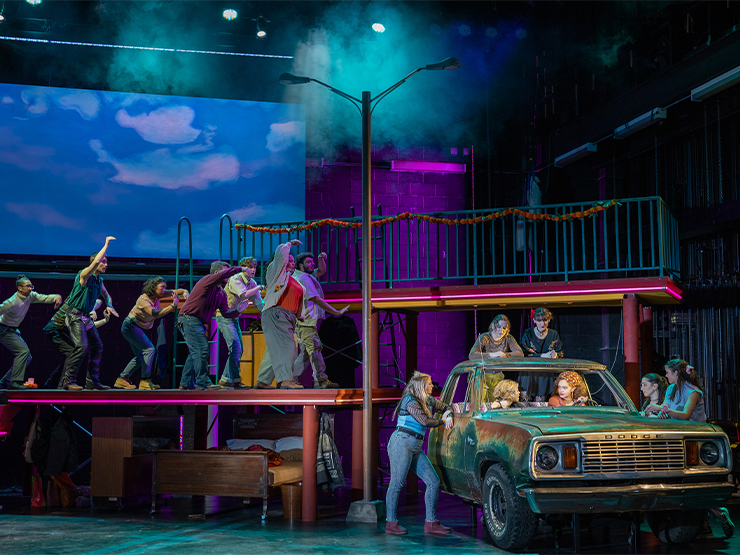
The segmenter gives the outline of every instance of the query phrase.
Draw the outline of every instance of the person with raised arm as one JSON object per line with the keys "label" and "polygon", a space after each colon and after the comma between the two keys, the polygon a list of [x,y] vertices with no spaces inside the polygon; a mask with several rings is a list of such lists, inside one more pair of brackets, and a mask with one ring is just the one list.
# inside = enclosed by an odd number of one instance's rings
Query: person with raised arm
{"label": "person with raised arm", "polygon": [[254,388],[259,389],[272,388],[271,382],[275,379],[281,389],[303,389],[303,386],[293,380],[293,366],[297,352],[294,336],[296,324],[299,319],[303,319],[306,312],[307,294],[303,285],[291,275],[295,269],[295,260],[290,251],[292,246],[302,244],[298,238],[277,246],[273,259],[268,265],[265,275],[266,291],[262,313],[262,327],[267,349],[258,373]]}
{"label": "person with raised arm", "polygon": [[76,377],[85,355],[89,354],[86,382],[86,388],[90,390],[106,390],[111,388],[100,382],[100,364],[102,357],[103,345],[96,327],[90,324],[90,312],[94,310],[95,302],[102,294],[106,302],[105,314],[118,317],[118,313],[114,310],[112,299],[104,286],[102,274],[107,271],[107,249],[115,237],[108,236],[101,250],[90,256],[90,265],[77,273],[67,302],[68,306],[65,321],[74,347],[66,362],[61,387],[66,390],[79,391],[82,387],[76,384]]}
{"label": "person with raised arm", "polygon": [[305,319],[296,323],[296,334],[299,340],[299,352],[293,368],[293,374],[295,378],[301,376],[307,368],[312,368],[313,382],[313,388],[337,388],[338,384],[328,378],[322,352],[323,346],[318,334],[318,326],[328,312],[336,316],[340,316],[346,312],[350,305],[339,310],[335,309],[324,300],[323,290],[317,278],[325,274],[327,269],[326,264],[327,255],[323,252],[319,254],[317,266],[316,257],[310,252],[305,252],[298,255],[296,259],[296,270],[293,275],[304,287],[307,293],[307,314]]}
{"label": "person with raised arm", "polygon": [[[134,353],[134,358],[130,361],[114,384],[114,388],[125,389],[136,389],[136,385],[132,384],[129,378],[137,369],[141,368],[140,381],[137,389],[144,390],[154,390],[159,389],[159,385],[154,384],[151,379],[152,369],[156,355],[155,347],[145,333],[145,330],[151,330],[156,320],[176,311],[179,300],[179,295],[183,295],[186,300],[189,292],[183,288],[172,291],[167,290],[165,281],[161,276],[145,280],[141,294],[122,325],[121,331],[123,336],[127,339]],[[163,309],[160,305],[160,299],[170,295],[173,303]]]}
{"label": "person with raised arm", "polygon": [[200,279],[195,285],[180,310],[177,324],[183,335],[189,351],[182,374],[179,390],[220,390],[220,386],[212,383],[208,375],[208,357],[209,353],[207,328],[218,309],[224,316],[233,317],[235,312],[229,309],[228,298],[224,288],[230,277],[247,270],[239,266],[230,267],[225,261],[214,261],[210,267],[210,274]]}
{"label": "person with raised arm", "polygon": [[17,390],[30,388],[25,385],[25,371],[32,358],[28,347],[22,337],[18,328],[27,314],[31,304],[36,303],[54,303],[56,309],[62,304],[62,297],[58,294],[47,295],[36,293],[30,279],[22,274],[17,276],[16,285],[16,292],[0,305],[0,344],[4,345],[14,356],[12,368],[0,379],[0,388],[7,388]]}

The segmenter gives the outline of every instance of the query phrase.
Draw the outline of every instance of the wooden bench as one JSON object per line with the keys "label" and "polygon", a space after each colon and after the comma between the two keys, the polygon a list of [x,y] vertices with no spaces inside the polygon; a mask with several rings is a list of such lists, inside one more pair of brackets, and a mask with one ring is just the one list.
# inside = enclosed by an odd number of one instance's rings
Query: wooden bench
{"label": "wooden bench", "polygon": [[[251,451],[187,450],[183,451],[161,450],[154,452],[152,472],[152,513],[156,512],[157,494],[186,495],[206,495],[251,498],[263,498],[262,520],[266,518],[270,489],[285,484],[294,484],[302,480],[302,462],[285,462],[280,466],[269,468],[267,452]],[[237,416],[234,420],[234,439],[262,439],[273,440],[293,436],[302,436],[302,415],[251,414]]]}

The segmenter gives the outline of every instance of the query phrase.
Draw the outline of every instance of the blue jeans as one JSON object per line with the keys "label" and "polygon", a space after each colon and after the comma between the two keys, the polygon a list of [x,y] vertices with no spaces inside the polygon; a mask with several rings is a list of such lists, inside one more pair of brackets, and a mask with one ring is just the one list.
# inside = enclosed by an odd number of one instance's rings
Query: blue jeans
{"label": "blue jeans", "polygon": [[22,385],[25,381],[25,368],[30,363],[32,358],[28,346],[22,338],[20,332],[15,328],[0,324],[0,344],[4,345],[14,356],[13,366],[3,377],[0,381],[0,383],[10,385]]}
{"label": "blue jeans", "polygon": [[121,330],[122,334],[130,344],[135,356],[128,364],[119,377],[128,380],[131,375],[137,370],[137,366],[141,368],[140,380],[147,380],[151,378],[151,372],[155,357],[155,349],[152,343],[145,333],[143,329],[136,324],[136,319],[128,317],[123,322]]}
{"label": "blue jeans", "polygon": [[225,383],[237,383],[241,381],[240,374],[240,367],[239,363],[242,355],[242,334],[238,319],[232,318],[225,318],[222,316],[216,316],[217,326],[227,345],[228,349],[228,358],[220,380]]}
{"label": "blue jeans", "polygon": [[426,513],[426,521],[436,521],[436,506],[438,497],[440,481],[427,456],[422,449],[423,440],[410,435],[397,429],[393,433],[388,444],[387,451],[390,463],[390,482],[387,490],[386,503],[387,521],[397,521],[397,508],[399,493],[410,468],[426,485],[425,499]]}
{"label": "blue jeans", "polygon": [[181,314],[178,319],[183,334],[189,351],[185,364],[179,386],[189,388],[194,386],[200,389],[206,389],[211,383],[208,377],[208,359],[209,351],[205,325],[196,317]]}

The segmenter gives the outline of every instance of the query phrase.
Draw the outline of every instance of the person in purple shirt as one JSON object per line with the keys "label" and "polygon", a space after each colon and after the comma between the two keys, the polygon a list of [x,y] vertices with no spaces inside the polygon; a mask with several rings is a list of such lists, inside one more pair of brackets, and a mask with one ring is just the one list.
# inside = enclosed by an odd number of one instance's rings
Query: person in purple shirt
{"label": "person in purple shirt", "polygon": [[228,263],[221,261],[216,261],[211,264],[210,274],[198,281],[180,310],[178,321],[179,326],[189,350],[189,354],[186,360],[180,383],[179,390],[210,390],[221,389],[220,385],[213,385],[208,376],[208,340],[206,332],[206,328],[213,318],[217,309],[226,317],[235,317],[229,309],[227,295],[223,288],[230,277],[247,269],[239,266],[229,267]]}

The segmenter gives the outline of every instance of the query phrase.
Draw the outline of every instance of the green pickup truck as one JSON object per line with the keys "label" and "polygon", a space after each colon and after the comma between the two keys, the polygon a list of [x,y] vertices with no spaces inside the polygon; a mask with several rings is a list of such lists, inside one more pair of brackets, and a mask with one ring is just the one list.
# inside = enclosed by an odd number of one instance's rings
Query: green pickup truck
{"label": "green pickup truck", "polygon": [[[681,543],[694,540],[702,524],[704,510],[725,504],[735,488],[727,479],[732,469],[732,455],[727,435],[715,425],[642,416],[617,380],[600,363],[574,359],[504,358],[458,364],[450,374],[439,399],[453,406],[454,428],[433,428],[428,441],[428,455],[440,478],[442,490],[481,507],[493,542],[502,549],[523,549],[532,541],[540,518],[551,515],[643,513],[652,531],[664,542]],[[523,383],[553,383],[555,376],[568,369],[577,372],[587,384],[588,400],[583,406],[551,407],[546,398],[522,401],[521,406],[502,408],[491,397],[491,385],[504,378]]]}

